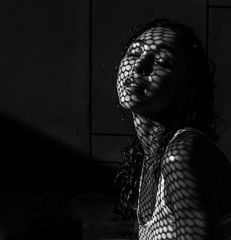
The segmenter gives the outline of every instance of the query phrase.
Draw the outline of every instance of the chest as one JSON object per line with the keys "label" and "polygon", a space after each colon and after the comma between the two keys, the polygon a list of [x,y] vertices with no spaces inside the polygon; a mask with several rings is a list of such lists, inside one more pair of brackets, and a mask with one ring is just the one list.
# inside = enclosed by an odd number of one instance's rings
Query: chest
{"label": "chest", "polygon": [[140,182],[139,196],[138,207],[137,215],[139,224],[139,240],[158,239],[174,239],[176,235],[175,232],[175,218],[165,180],[161,173],[160,173],[159,177],[155,177],[153,171],[149,171],[146,175],[142,175]]}

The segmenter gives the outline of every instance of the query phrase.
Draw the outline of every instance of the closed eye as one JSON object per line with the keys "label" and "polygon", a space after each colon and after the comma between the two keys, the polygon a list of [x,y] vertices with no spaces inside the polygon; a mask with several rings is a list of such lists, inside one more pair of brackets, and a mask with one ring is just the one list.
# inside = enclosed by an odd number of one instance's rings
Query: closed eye
{"label": "closed eye", "polygon": [[165,68],[171,69],[172,67],[173,69],[174,64],[171,60],[164,58],[159,58],[154,60],[154,65],[159,65]]}

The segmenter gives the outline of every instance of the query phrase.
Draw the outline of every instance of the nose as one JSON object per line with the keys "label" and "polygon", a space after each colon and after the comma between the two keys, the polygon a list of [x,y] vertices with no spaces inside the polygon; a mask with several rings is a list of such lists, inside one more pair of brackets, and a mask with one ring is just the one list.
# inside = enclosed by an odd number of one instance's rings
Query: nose
{"label": "nose", "polygon": [[154,54],[152,53],[147,53],[143,55],[142,55],[140,59],[138,60],[137,61],[134,66],[134,69],[136,73],[142,75],[142,76],[146,76],[150,75],[150,74],[153,70],[154,58]]}

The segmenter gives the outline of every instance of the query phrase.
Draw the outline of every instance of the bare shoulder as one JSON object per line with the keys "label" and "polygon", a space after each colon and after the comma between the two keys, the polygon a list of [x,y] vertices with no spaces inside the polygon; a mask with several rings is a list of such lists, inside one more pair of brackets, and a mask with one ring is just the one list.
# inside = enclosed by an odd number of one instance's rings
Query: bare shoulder
{"label": "bare shoulder", "polygon": [[214,192],[216,183],[216,178],[214,178],[214,174],[216,171],[216,162],[218,162],[220,157],[219,151],[217,151],[217,147],[212,143],[208,137],[198,131],[190,131],[183,131],[178,134],[171,140],[166,149],[165,154],[162,160],[162,171],[167,182],[177,182],[186,184],[187,188],[196,188],[205,199],[206,196],[214,196]]}
{"label": "bare shoulder", "polygon": [[[162,161],[162,167],[163,173],[167,181],[171,182],[171,178],[175,180],[182,180],[187,186],[189,188],[194,185],[205,199],[207,203],[216,198],[216,201],[218,205],[218,212],[219,216],[223,216],[229,212],[231,212],[230,201],[231,203],[231,165],[229,161],[222,151],[203,134],[195,131],[186,131],[177,135],[168,145]],[[216,197],[213,197],[215,193]]]}
{"label": "bare shoulder", "polygon": [[207,136],[197,131],[184,131],[180,133],[175,137],[170,142],[167,147],[166,150],[163,160],[165,164],[169,162],[170,161],[172,162],[177,159],[178,162],[185,161],[189,162],[193,160],[193,164],[201,164],[199,165],[207,164],[209,163],[211,168],[215,160],[217,159],[224,158],[224,157],[215,144],[213,144]]}

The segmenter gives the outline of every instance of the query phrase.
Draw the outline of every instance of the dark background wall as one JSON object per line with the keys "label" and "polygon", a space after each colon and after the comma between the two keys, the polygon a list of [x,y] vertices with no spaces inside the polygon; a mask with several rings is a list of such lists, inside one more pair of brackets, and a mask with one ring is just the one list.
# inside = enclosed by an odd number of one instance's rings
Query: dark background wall
{"label": "dark background wall", "polygon": [[0,0],[0,106],[1,116],[0,120],[1,140],[1,158],[6,163],[2,169],[7,177],[3,180],[3,184],[11,180],[16,184],[26,174],[27,184],[35,174],[38,182],[45,180],[44,174],[55,182],[59,179],[63,181],[68,175],[68,171],[73,169],[72,173],[78,175],[80,167],[84,166],[85,175],[89,164],[89,41],[89,1],[60,1]]}
{"label": "dark background wall", "polygon": [[[222,134],[219,145],[231,160],[230,144],[231,135],[230,126],[230,91],[231,87],[229,79],[231,75],[229,64],[231,50],[229,45],[231,36],[230,27],[230,20],[231,6],[229,1],[207,0],[166,0],[160,1],[144,0],[106,0],[78,1],[70,0],[62,1],[0,0],[0,110],[2,114],[2,148],[7,152],[15,152],[2,159],[9,162],[16,159],[17,165],[9,164],[8,169],[21,165],[29,167],[29,171],[42,164],[42,169],[46,169],[47,162],[49,167],[47,173],[52,172],[52,167],[57,166],[58,175],[65,169],[67,174],[70,169],[73,175],[79,171],[83,173],[88,172],[91,168],[91,173],[104,184],[105,180],[102,176],[97,178],[97,171],[104,171],[112,179],[120,161],[120,149],[129,143],[131,137],[134,133],[129,114],[125,113],[125,118],[117,106],[115,83],[113,77],[113,69],[118,62],[123,43],[131,26],[144,23],[150,19],[158,17],[166,17],[192,26],[209,50],[209,55],[217,64],[217,105],[222,114],[227,125],[227,130]],[[63,163],[59,165],[57,159],[60,155]],[[23,163],[19,159],[28,159]]]}
{"label": "dark background wall", "polygon": [[88,117],[89,95],[89,1],[32,1],[0,0],[0,34],[1,44],[0,49],[1,53],[0,86],[0,109],[5,112],[42,131],[46,134],[59,139],[68,144],[83,151],[88,152],[89,139],[87,135],[89,131]]}
{"label": "dark background wall", "polygon": [[231,49],[230,43],[231,39],[231,5],[230,1],[221,0],[221,1],[211,0],[209,10],[209,24],[208,28],[209,36],[209,55],[215,62],[217,66],[216,81],[217,86],[216,103],[218,109],[226,125],[226,127],[221,130],[219,145],[221,149],[225,152],[231,163],[231,93],[231,80],[230,82],[231,74],[230,66],[231,60],[231,55],[230,57]]}

